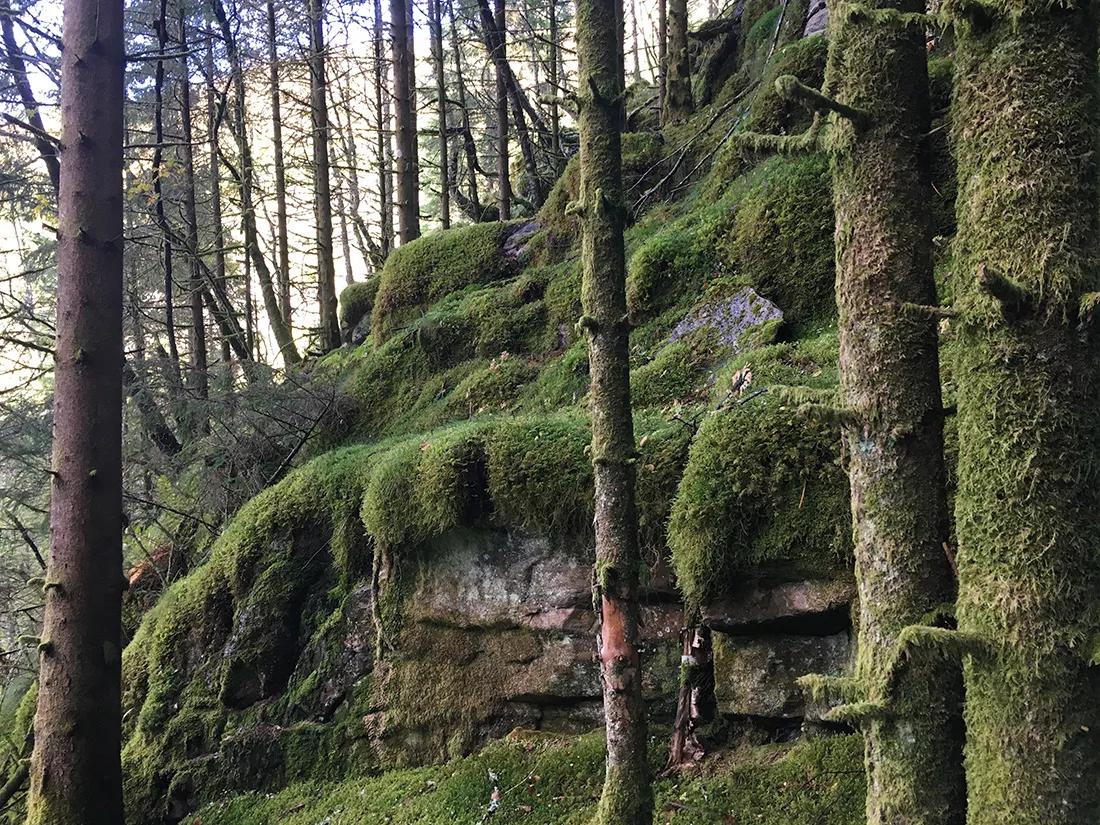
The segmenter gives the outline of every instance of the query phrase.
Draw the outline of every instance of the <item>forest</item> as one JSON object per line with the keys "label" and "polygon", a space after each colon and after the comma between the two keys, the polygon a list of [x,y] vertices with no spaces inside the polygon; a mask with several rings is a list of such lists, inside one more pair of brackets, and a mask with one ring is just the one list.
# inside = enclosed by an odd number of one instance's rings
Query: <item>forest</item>
{"label": "forest", "polygon": [[0,825],[1097,825],[1100,821],[1100,267],[1100,18],[1090,0],[0,0]]}

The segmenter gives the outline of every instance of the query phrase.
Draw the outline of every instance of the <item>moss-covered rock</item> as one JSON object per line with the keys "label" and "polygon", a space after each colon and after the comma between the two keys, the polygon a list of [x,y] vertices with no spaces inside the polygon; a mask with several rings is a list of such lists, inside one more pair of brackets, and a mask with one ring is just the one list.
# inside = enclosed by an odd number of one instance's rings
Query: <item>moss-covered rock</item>
{"label": "moss-covered rock", "polygon": [[690,455],[671,514],[668,538],[679,585],[688,601],[697,605],[735,584],[754,577],[795,577],[808,572],[813,575],[846,569],[850,548],[850,517],[846,479],[838,463],[839,434],[834,426],[801,416],[770,394],[706,417],[691,448]]}
{"label": "moss-covered rock", "polygon": [[514,270],[503,254],[503,243],[517,225],[506,223],[489,223],[472,225],[428,234],[397,249],[389,256],[383,269],[372,313],[372,336],[377,344],[384,342],[400,327],[412,321],[431,304],[450,293],[471,284],[486,283],[505,277]]}
{"label": "moss-covered rock", "polygon": [[339,318],[342,329],[351,330],[364,318],[371,314],[381,279],[377,277],[372,277],[365,281],[349,284],[341,292],[339,298]]}
{"label": "moss-covered rock", "polygon": [[734,228],[721,243],[720,254],[729,268],[736,270],[740,279],[777,304],[789,322],[798,323],[835,316],[833,230],[834,222],[828,164],[824,157],[774,158],[752,173],[755,183],[738,203]]}

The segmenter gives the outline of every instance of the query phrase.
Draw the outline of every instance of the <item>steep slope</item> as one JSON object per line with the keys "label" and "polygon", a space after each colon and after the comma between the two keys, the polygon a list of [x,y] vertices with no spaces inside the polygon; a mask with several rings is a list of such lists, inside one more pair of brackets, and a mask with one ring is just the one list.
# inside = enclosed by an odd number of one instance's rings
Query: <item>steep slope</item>
{"label": "steep slope", "polygon": [[[591,603],[591,472],[585,404],[588,363],[574,325],[580,311],[576,228],[568,209],[579,183],[571,163],[537,220],[461,227],[428,235],[394,252],[378,280],[344,292],[341,312],[356,341],[312,367],[338,379],[341,393],[299,467],[241,509],[203,564],[171,588],[147,615],[124,655],[126,804],[132,823],[176,822],[206,803],[249,791],[282,793],[203,808],[195,823],[438,821],[481,811],[488,794],[476,774],[495,769],[509,788],[529,774],[582,789],[563,803],[536,793],[527,822],[580,822],[598,784],[598,737],[511,739],[462,759],[519,726],[575,736],[600,724]],[[766,61],[781,11],[767,3],[748,3],[728,28],[734,43],[705,40],[700,78],[713,77],[712,102],[675,130],[629,134],[623,147],[636,218],[628,232],[633,388],[639,449],[638,495],[649,570],[645,610],[647,691],[657,720],[670,716],[678,677],[683,609],[701,608],[717,636],[716,693],[723,723],[785,740],[814,717],[793,681],[805,672],[842,672],[850,652],[847,489],[832,424],[798,416],[781,387],[805,387],[827,393],[837,386],[831,200],[824,157],[755,159],[728,138],[739,131],[797,131],[807,116],[774,93],[773,77],[789,73],[819,83],[826,44],[784,18],[780,48]],[[854,823],[862,778],[834,765],[859,761],[846,738],[801,744],[772,766],[781,749],[740,755],[750,767],[662,786],[663,800],[682,822],[704,821],[714,805],[766,804],[784,783],[804,783],[791,817]],[[449,767],[360,777],[457,758]]]}

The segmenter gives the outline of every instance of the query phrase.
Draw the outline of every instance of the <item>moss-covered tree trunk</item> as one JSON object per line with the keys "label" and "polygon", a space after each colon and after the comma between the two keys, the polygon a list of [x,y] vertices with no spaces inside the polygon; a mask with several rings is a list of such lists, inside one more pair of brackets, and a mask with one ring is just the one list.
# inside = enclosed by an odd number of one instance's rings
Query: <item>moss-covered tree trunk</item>
{"label": "moss-covered tree trunk", "polygon": [[1093,315],[1099,283],[1097,269],[1097,28],[1092,6],[1024,0],[973,7],[972,18],[958,20],[954,123],[959,179],[954,271],[960,320],[955,376],[958,386],[959,461],[956,512],[959,575],[958,630],[985,650],[968,658],[965,671],[969,821],[976,825],[1083,825],[1100,821],[1100,668],[1090,665],[1098,629],[1100,552],[1097,428],[1100,361]]}
{"label": "moss-covered tree trunk", "polygon": [[122,425],[123,301],[123,0],[65,0],[63,16],[60,181],[58,208],[58,276],[49,565],[40,653],[38,701],[27,822],[36,825],[120,825],[123,816],[121,762]]}
{"label": "moss-covered tree trunk", "polygon": [[[837,14],[833,18],[830,35],[840,58],[827,82],[842,101],[867,116],[835,123],[834,191],[841,377],[859,599],[857,678],[868,715],[858,720],[864,732],[868,780],[867,817],[868,824],[959,825],[965,817],[961,721],[961,672],[957,660],[910,651],[903,669],[896,658],[902,631],[953,601],[955,582],[945,550],[948,533],[937,334],[929,209],[931,191],[921,145],[930,120],[925,42],[920,28],[900,26],[893,18]],[[922,0],[906,0],[900,11],[923,12]],[[882,2],[882,9],[898,9],[893,2]]]}
{"label": "moss-covered tree trunk", "polygon": [[595,484],[596,592],[600,610],[599,652],[606,722],[607,756],[605,782],[597,820],[608,825],[649,825],[652,820],[652,797],[646,753],[646,715],[642,697],[638,633],[638,597],[640,557],[635,492],[635,450],[629,384],[629,328],[625,295],[624,208],[621,169],[621,126],[623,119],[622,11],[619,0],[578,0],[576,21],[579,73],[583,299],[584,313],[580,323],[587,333],[591,378],[592,452]]}
{"label": "moss-covered tree trunk", "polygon": [[691,85],[691,73],[688,37],[688,7],[687,0],[667,0],[667,20],[665,24],[667,39],[664,58],[661,62],[663,69],[663,105],[664,123],[675,123],[687,118],[693,111],[693,101]]}

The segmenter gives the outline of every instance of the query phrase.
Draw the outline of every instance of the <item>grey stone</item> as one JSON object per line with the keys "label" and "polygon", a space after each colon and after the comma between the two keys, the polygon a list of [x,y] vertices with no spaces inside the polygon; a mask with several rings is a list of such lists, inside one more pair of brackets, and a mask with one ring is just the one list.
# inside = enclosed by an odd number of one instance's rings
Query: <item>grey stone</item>
{"label": "grey stone", "polygon": [[714,633],[715,692],[719,710],[722,714],[777,718],[798,718],[806,715],[806,704],[802,689],[795,683],[799,677],[810,674],[841,675],[846,671],[851,651],[850,635],[845,632],[827,636],[781,635],[752,637],[731,636],[720,633]]}

